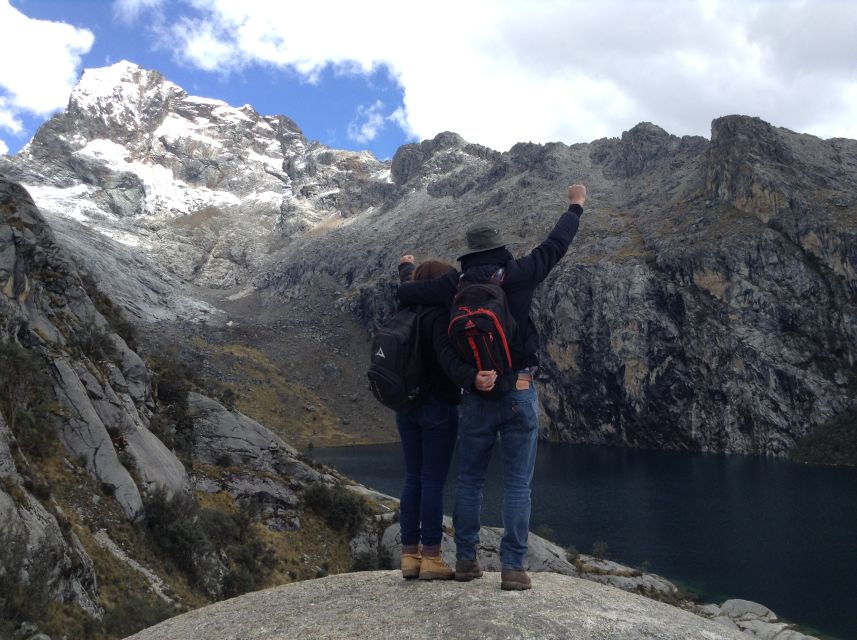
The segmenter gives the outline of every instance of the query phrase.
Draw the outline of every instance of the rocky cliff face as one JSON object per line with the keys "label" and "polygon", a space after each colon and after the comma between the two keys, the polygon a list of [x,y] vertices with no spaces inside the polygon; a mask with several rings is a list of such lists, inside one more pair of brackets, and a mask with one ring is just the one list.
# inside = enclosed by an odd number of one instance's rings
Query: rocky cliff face
{"label": "rocky cliff face", "polygon": [[652,125],[639,125],[618,139],[600,140],[588,145],[516,145],[507,154],[486,153],[447,133],[428,143],[403,147],[391,163],[399,191],[381,209],[364,215],[345,228],[299,242],[305,255],[327,255],[322,266],[303,258],[284,267],[274,282],[284,292],[297,285],[305,273],[326,270],[358,289],[346,303],[371,326],[389,311],[390,275],[398,254],[451,257],[461,254],[463,229],[471,219],[487,217],[500,221],[515,253],[523,254],[542,240],[562,210],[565,183],[582,180],[592,195],[573,248],[538,291],[532,316],[542,335],[542,399],[546,412],[545,435],[568,441],[722,452],[784,454],[813,426],[823,424],[855,403],[857,324],[854,241],[857,224],[857,141],[823,140],[775,128],[757,119],[735,116],[714,121],[711,142],[693,137],[677,138]]}
{"label": "rocky cliff face", "polygon": [[[538,291],[532,316],[542,336],[543,435],[565,441],[719,452],[784,454],[810,430],[854,407],[857,384],[854,359],[857,345],[857,243],[857,141],[823,140],[777,128],[757,119],[733,115],[713,121],[711,139],[674,136],[646,122],[617,137],[574,146],[518,144],[504,154],[470,143],[451,133],[401,148],[390,163],[310,143],[290,120],[189,95],[157,74],[123,62],[106,69],[86,71],[65,112],[53,118],[19,156],[0,162],[0,168],[26,184],[68,245],[86,262],[101,284],[142,321],[185,319],[212,327],[237,314],[243,323],[285,326],[298,312],[287,300],[306,299],[352,311],[369,329],[393,309],[395,261],[402,252],[452,259],[462,252],[464,228],[474,219],[492,217],[501,223],[515,253],[523,254],[543,239],[562,210],[566,183],[585,181],[591,196],[578,236],[570,252]],[[371,418],[349,418],[355,427]]]}
{"label": "rocky cliff face", "polygon": [[[261,424],[177,383],[177,371],[159,371],[156,380],[141,357],[117,331],[125,333],[103,293],[93,288],[58,241],[26,190],[0,176],[0,535],[0,637],[26,619],[50,630],[90,637],[97,630],[109,637],[123,636],[179,610],[264,585],[267,580],[285,581],[315,575],[323,569],[340,570],[350,568],[347,541],[308,505],[307,488],[322,486],[335,493],[341,481],[305,462],[297,451]],[[164,411],[168,388],[179,411]],[[366,515],[364,506],[346,501],[358,518]]]}

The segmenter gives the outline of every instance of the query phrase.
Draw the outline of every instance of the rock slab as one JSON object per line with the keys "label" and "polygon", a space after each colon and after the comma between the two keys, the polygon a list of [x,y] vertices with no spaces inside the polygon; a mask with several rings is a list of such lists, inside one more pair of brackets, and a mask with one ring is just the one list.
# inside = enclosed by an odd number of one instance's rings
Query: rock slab
{"label": "rock slab", "polygon": [[131,637],[135,640],[182,640],[201,637],[213,640],[312,638],[317,639],[429,638],[492,639],[589,640],[597,638],[621,640],[747,640],[745,635],[685,611],[609,587],[571,577],[545,573],[533,575],[533,590],[524,592],[501,592],[499,573],[486,573],[483,579],[468,583],[404,581],[396,570],[346,574],[292,584],[238,597],[173,618]]}

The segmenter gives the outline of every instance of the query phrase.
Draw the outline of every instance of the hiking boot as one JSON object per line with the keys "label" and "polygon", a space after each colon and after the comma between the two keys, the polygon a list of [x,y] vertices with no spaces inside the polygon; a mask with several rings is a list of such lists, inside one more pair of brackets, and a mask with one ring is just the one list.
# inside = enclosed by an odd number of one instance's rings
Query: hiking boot
{"label": "hiking boot", "polygon": [[422,559],[419,575],[419,580],[448,580],[453,578],[455,573],[445,562],[441,555],[435,556],[430,556],[424,555]]}
{"label": "hiking boot", "polygon": [[483,574],[482,568],[477,560],[457,560],[455,570],[455,580],[463,582],[470,581],[476,578],[481,578]]}
{"label": "hiking boot", "polygon": [[414,579],[420,576],[422,557],[418,554],[401,554],[401,567],[402,577],[405,579]]}
{"label": "hiking boot", "polygon": [[532,585],[531,580],[527,573],[523,570],[501,569],[501,590],[526,590],[531,589]]}

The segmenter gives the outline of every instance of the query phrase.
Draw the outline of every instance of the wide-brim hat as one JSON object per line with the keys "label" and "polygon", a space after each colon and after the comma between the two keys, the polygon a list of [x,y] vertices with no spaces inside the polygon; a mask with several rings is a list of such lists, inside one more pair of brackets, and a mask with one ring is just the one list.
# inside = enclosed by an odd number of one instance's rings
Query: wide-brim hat
{"label": "wide-brim hat", "polygon": [[459,261],[469,255],[486,251],[502,247],[507,244],[504,238],[499,225],[496,222],[490,221],[475,224],[469,227],[466,232],[466,247],[467,251],[458,258]]}

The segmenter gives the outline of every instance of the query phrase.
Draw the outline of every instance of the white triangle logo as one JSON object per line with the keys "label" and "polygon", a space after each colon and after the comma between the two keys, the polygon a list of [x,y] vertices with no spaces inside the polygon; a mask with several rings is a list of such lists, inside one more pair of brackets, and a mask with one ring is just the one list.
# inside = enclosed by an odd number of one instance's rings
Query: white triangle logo
{"label": "white triangle logo", "polygon": [[385,358],[387,358],[386,357],[381,347],[379,347],[379,350],[375,354],[376,357]]}

